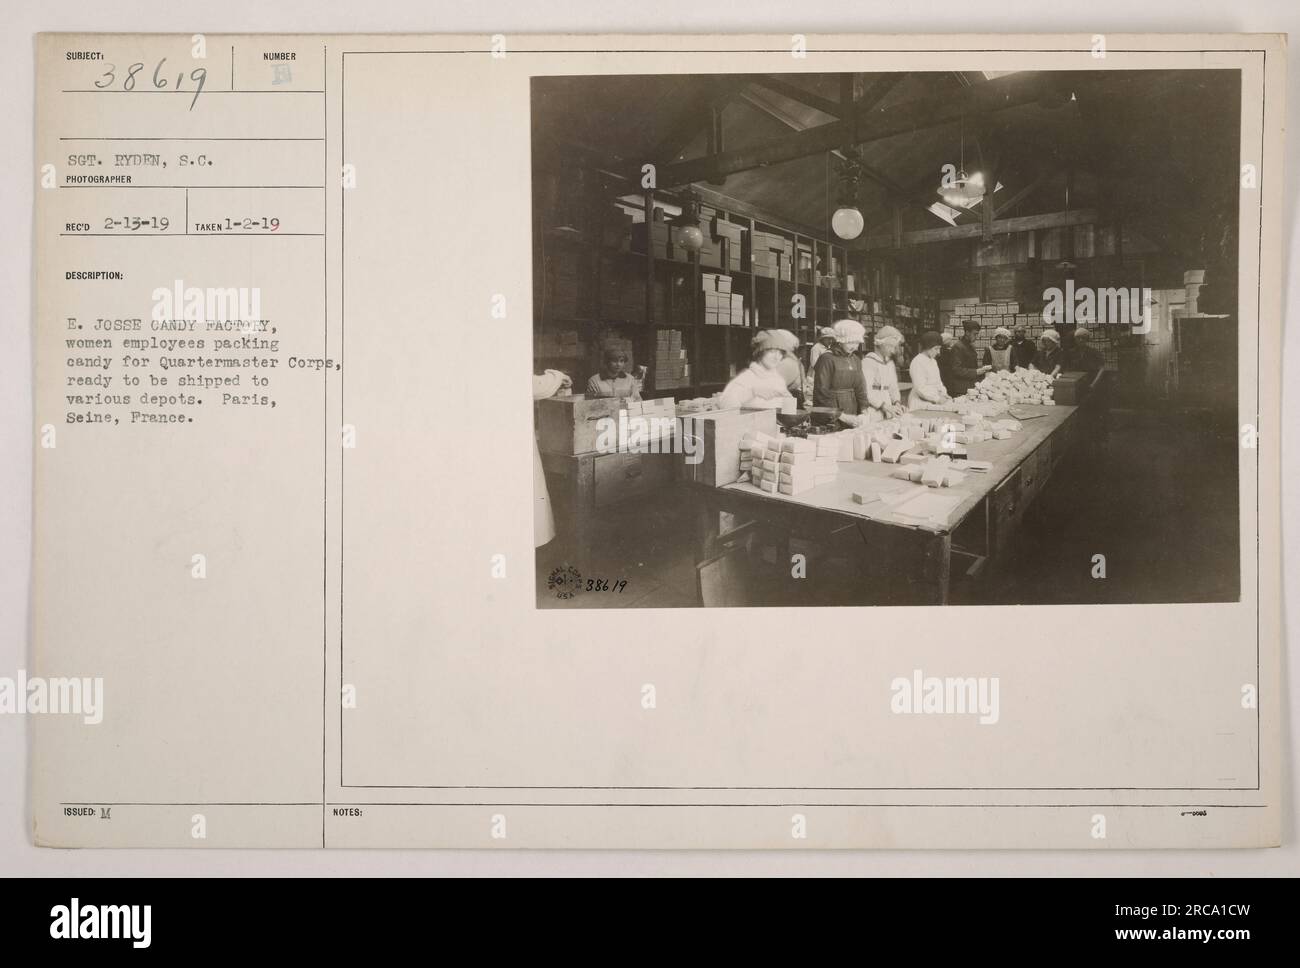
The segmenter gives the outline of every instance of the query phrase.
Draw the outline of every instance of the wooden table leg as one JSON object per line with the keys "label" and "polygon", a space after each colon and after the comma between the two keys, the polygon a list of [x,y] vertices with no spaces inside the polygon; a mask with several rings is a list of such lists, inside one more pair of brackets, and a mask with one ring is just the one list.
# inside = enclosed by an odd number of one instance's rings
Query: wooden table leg
{"label": "wooden table leg", "polygon": [[948,605],[949,601],[950,573],[951,569],[951,536],[946,534],[931,536],[926,540],[923,555],[923,582],[928,604]]}
{"label": "wooden table leg", "polygon": [[720,532],[720,518],[718,509],[709,498],[698,493],[694,496],[697,542],[696,557],[697,563],[705,561],[715,556],[718,552]]}
{"label": "wooden table leg", "polygon": [[791,536],[789,531],[785,529],[776,529],[772,535],[772,543],[774,548],[775,566],[778,574],[783,574],[787,579],[791,577],[792,568],[791,545]]}

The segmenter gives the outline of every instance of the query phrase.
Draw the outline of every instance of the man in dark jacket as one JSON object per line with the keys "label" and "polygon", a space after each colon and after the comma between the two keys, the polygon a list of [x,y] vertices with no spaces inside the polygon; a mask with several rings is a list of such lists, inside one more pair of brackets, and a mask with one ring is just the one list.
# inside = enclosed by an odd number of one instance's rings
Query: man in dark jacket
{"label": "man in dark jacket", "polygon": [[1012,353],[1012,369],[1027,368],[1031,365],[1038,349],[1033,342],[1027,338],[1027,329],[1021,325],[1014,328],[1014,339],[1011,345]]}
{"label": "man in dark jacket", "polygon": [[945,389],[951,385],[952,373],[952,346],[958,339],[950,333],[946,331],[941,334],[941,348],[937,358],[937,363],[940,373],[940,377]]}
{"label": "man in dark jacket", "polygon": [[980,365],[978,354],[973,342],[980,330],[979,321],[968,317],[963,323],[963,336],[948,348],[948,372],[944,379],[945,386],[953,397],[963,395],[976,384],[993,367]]}

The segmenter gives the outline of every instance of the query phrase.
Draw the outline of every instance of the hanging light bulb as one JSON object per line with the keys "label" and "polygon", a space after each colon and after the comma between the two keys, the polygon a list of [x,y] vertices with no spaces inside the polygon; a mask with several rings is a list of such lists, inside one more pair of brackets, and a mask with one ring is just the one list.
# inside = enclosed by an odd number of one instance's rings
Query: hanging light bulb
{"label": "hanging light bulb", "polygon": [[1073,234],[1073,229],[1069,222],[1070,200],[1070,191],[1072,179],[1072,171],[1067,169],[1065,188],[1065,226],[1061,229],[1062,249],[1062,259],[1055,265],[1058,269],[1069,272],[1078,267],[1072,260],[1074,255]]}
{"label": "hanging light bulb", "polygon": [[864,218],[860,210],[855,206],[841,206],[832,214],[831,225],[836,235],[842,239],[850,241],[860,236],[865,226]]}
{"label": "hanging light bulb", "polygon": [[951,207],[969,209],[982,200],[985,194],[985,187],[982,173],[978,172],[972,175],[968,175],[965,170],[961,169],[952,183],[947,185],[941,183],[938,193],[942,196],[944,202]]}
{"label": "hanging light bulb", "polygon": [[854,240],[860,236],[865,226],[865,220],[857,204],[857,185],[861,172],[861,167],[855,152],[846,151],[846,160],[841,170],[841,203],[831,217],[831,228],[838,237],[847,241]]}
{"label": "hanging light bulb", "polygon": [[704,234],[699,224],[699,197],[693,192],[689,192],[684,196],[681,214],[674,218],[671,232],[673,245],[694,253],[700,251],[704,243]]}
{"label": "hanging light bulb", "polygon": [[688,251],[697,252],[702,250],[704,239],[702,231],[697,224],[680,226],[675,229],[674,244]]}
{"label": "hanging light bulb", "polygon": [[960,137],[960,160],[955,179],[949,182],[947,174],[942,177],[937,192],[942,198],[945,204],[953,208],[968,210],[983,199],[986,189],[983,175],[979,171],[969,176],[964,166],[964,115],[961,120]]}

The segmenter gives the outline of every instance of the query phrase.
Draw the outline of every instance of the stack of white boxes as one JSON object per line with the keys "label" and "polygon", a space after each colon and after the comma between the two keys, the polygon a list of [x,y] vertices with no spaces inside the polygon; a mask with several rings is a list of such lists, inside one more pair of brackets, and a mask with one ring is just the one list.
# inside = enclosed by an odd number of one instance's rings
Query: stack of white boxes
{"label": "stack of white boxes", "polygon": [[642,418],[639,424],[648,428],[652,437],[664,432],[670,433],[675,429],[676,419],[676,401],[672,396],[640,401],[626,401],[624,407],[630,426],[634,418]]}
{"label": "stack of white boxes", "polygon": [[819,456],[835,461],[849,462],[856,460],[871,460],[871,445],[876,439],[885,440],[890,432],[882,430],[872,432],[862,428],[855,428],[822,435],[816,438]]}
{"label": "stack of white boxes", "polygon": [[742,440],[741,467],[748,470],[752,483],[766,492],[794,496],[834,480],[839,472],[834,456],[819,455],[817,443],[811,440],[790,437],[772,438],[766,435],[748,435],[748,447]]}
{"label": "stack of white boxes", "polygon": [[674,329],[661,329],[657,331],[656,342],[654,384],[657,389],[672,388],[689,384],[690,375],[686,349],[682,346],[682,331]]}
{"label": "stack of white boxes", "polygon": [[745,325],[745,312],[744,297],[742,293],[732,291],[732,279],[729,275],[702,273],[701,278],[705,307],[705,325],[726,325],[741,326]]}
{"label": "stack of white boxes", "polygon": [[745,475],[749,475],[749,480],[754,480],[753,467],[755,454],[761,460],[765,451],[778,439],[761,432],[746,431],[742,436],[739,445],[741,480],[745,480]]}

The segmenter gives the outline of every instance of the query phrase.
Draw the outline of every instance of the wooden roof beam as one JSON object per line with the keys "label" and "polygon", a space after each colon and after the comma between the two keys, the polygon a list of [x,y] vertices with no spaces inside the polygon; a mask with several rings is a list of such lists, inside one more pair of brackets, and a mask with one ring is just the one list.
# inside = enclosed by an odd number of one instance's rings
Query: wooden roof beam
{"label": "wooden roof beam", "polygon": [[859,111],[869,111],[877,107],[884,99],[890,93],[904,80],[911,74],[906,71],[887,73],[873,81],[870,86],[866,87],[858,99]]}
{"label": "wooden roof beam", "polygon": [[822,97],[806,90],[799,86],[771,75],[754,75],[749,78],[753,83],[766,88],[784,97],[805,105],[833,118],[843,118],[851,114],[851,107]]}
{"label": "wooden roof beam", "polygon": [[[1014,218],[993,220],[989,229],[989,236],[1094,223],[1098,220],[1096,210],[1086,209],[1048,213]],[[985,226],[981,222],[954,226],[905,232],[901,236],[901,244],[906,245],[926,244],[981,237],[985,234]],[[873,235],[866,240],[866,249],[888,248],[894,246],[896,241],[893,233]]]}
{"label": "wooden roof beam", "polygon": [[667,135],[650,152],[647,159],[661,165],[673,162],[698,134],[709,131],[714,121],[715,112],[719,112],[749,84],[747,75],[728,78],[714,78],[710,80],[710,92],[702,104],[697,101],[690,104],[684,109]]}
{"label": "wooden roof beam", "polygon": [[[947,91],[875,111],[860,104],[851,117],[739,149],[724,152],[713,158],[684,161],[662,167],[659,174],[660,185],[680,185],[714,178],[831,151],[846,145],[858,145],[957,122],[964,117],[990,115],[1039,101],[1056,84],[1067,83],[1083,97],[1132,93],[1134,83],[1149,82],[1149,72],[1095,71],[1095,77],[1054,78],[1051,72],[1011,74],[956,91]],[[1138,80],[1125,75],[1142,74]]]}
{"label": "wooden roof beam", "polygon": [[[883,173],[864,163],[858,163],[862,176],[883,187],[895,200],[919,204],[926,208],[932,201],[921,192],[910,191]],[[741,95],[744,102],[764,113],[795,131],[805,131],[810,129],[803,126],[798,119],[792,117],[775,105],[767,103],[752,93],[747,92]],[[839,148],[829,152],[842,161],[847,161],[846,155]]]}
{"label": "wooden roof beam", "polygon": [[664,166],[659,173],[660,185],[677,185],[706,180],[834,150],[846,145],[862,144],[924,129],[945,125],[975,113],[1001,111],[1034,102],[1041,96],[1040,84],[1032,83],[1032,76],[1010,75],[1004,78],[973,86],[955,94],[948,93],[929,96],[877,111],[860,107],[851,118],[818,126],[790,135],[743,148],[723,152],[712,158],[694,159]]}

